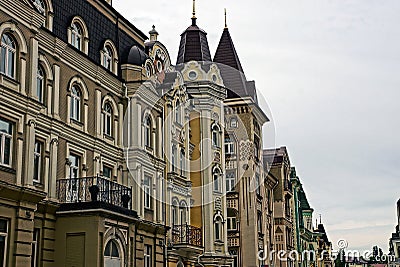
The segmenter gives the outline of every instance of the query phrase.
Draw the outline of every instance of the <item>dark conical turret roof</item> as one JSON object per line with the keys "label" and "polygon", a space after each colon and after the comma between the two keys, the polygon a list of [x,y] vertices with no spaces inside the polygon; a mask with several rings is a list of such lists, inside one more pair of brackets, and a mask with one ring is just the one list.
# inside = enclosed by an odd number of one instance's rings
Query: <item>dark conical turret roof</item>
{"label": "dark conical turret roof", "polygon": [[198,27],[196,23],[196,19],[194,16],[192,19],[192,25],[187,28],[181,35],[181,40],[177,60],[177,64],[182,64],[191,61],[212,61],[211,55],[207,39],[207,33],[203,30]]}
{"label": "dark conical turret roof", "polygon": [[219,43],[216,53],[214,57],[214,62],[224,64],[236,69],[237,70],[243,73],[243,69],[241,65],[240,61],[230,34],[228,29],[227,26],[224,30]]}
{"label": "dark conical turret roof", "polygon": [[227,98],[237,98],[250,96],[254,101],[256,103],[258,103],[256,89],[254,81],[247,81],[246,77],[244,73],[237,53],[230,34],[227,26],[225,28],[222,35],[214,58],[214,62],[219,64],[219,68],[226,87],[228,88],[227,93]]}

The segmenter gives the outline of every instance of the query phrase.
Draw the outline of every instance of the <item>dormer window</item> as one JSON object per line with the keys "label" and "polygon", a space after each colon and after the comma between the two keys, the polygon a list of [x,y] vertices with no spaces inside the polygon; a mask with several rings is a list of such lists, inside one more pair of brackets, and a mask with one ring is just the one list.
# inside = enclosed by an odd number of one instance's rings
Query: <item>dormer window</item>
{"label": "dormer window", "polygon": [[0,62],[0,73],[2,73],[7,76],[11,78],[15,78],[15,71],[16,59],[17,47],[15,42],[13,38],[8,34],[3,34],[2,38],[1,39]]}
{"label": "dormer window", "polygon": [[68,29],[68,41],[73,47],[86,54],[88,54],[88,42],[89,44],[88,32],[87,28],[83,20],[79,17],[75,17],[72,21],[71,25]]}
{"label": "dormer window", "polygon": [[79,50],[82,50],[82,28],[77,23],[73,23],[72,26],[72,39],[71,44],[76,48]]}
{"label": "dormer window", "polygon": [[112,71],[112,60],[113,58],[111,50],[107,45],[104,49],[103,60],[103,68],[104,66],[107,70]]}

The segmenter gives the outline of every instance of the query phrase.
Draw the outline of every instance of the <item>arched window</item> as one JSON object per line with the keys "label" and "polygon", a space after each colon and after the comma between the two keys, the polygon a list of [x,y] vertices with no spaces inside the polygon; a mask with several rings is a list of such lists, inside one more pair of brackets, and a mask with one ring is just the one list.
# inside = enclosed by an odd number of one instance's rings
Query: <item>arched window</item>
{"label": "arched window", "polygon": [[3,34],[1,41],[0,62],[0,73],[12,78],[15,78],[15,74],[16,56],[17,49],[16,44],[13,38],[8,34]]}
{"label": "arched window", "polygon": [[113,240],[110,240],[107,244],[105,248],[104,255],[104,266],[107,267],[118,267],[122,266],[122,259],[120,251],[119,251],[117,243]]}
{"label": "arched window", "polygon": [[72,46],[73,46],[79,50],[82,51],[82,47],[83,31],[81,25],[80,26],[77,22],[73,22],[71,26],[72,30],[71,31],[71,42]]}
{"label": "arched window", "polygon": [[187,218],[186,214],[187,210],[187,205],[185,201],[181,201],[180,204],[180,223],[181,225],[185,225],[187,222]]}
{"label": "arched window", "polygon": [[104,134],[110,136],[112,136],[112,132],[113,116],[113,111],[110,103],[106,103],[104,107]]}
{"label": "arched window", "polygon": [[220,171],[217,167],[213,172],[213,190],[216,192],[221,192],[220,175]]}
{"label": "arched window", "polygon": [[70,117],[71,119],[76,121],[80,121],[81,117],[81,98],[82,94],[81,91],[78,86],[74,85],[71,90],[71,94],[70,113]]}
{"label": "arched window", "polygon": [[179,207],[178,207],[179,205],[177,201],[178,200],[173,200],[172,207],[172,224],[174,225],[178,225],[179,221],[178,223],[178,211]]}
{"label": "arched window", "polygon": [[216,124],[212,126],[212,145],[215,147],[220,147],[220,130],[219,128]]}
{"label": "arched window", "polygon": [[214,223],[214,232],[215,240],[221,241],[222,239],[222,231],[223,233],[222,226],[222,220],[221,216],[216,216]]}
{"label": "arched window", "polygon": [[144,139],[145,143],[145,147],[151,148],[152,144],[151,139],[151,134],[152,124],[151,117],[149,116],[147,116],[145,120]]}
{"label": "arched window", "polygon": [[104,48],[103,55],[103,61],[102,63],[103,67],[110,71],[114,70],[113,69],[113,54],[111,48],[109,46],[105,46]]}
{"label": "arched window", "polygon": [[37,79],[36,92],[38,99],[39,102],[44,103],[45,97],[45,73],[43,67],[39,65],[37,71]]}

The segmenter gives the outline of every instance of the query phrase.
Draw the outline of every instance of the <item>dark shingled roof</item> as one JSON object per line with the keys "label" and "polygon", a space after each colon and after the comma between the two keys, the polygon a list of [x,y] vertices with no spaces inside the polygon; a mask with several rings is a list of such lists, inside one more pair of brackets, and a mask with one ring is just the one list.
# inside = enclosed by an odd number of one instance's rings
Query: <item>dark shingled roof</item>
{"label": "dark shingled roof", "polygon": [[133,46],[130,50],[127,58],[125,63],[134,65],[138,66],[142,66],[148,58],[148,55],[141,49],[137,46]]}
{"label": "dark shingled roof", "polygon": [[220,68],[222,77],[224,81],[224,85],[228,88],[227,95],[228,98],[237,98],[250,96],[254,101],[256,103],[258,103],[256,89],[254,81],[247,81],[246,77],[244,73],[237,53],[235,48],[230,34],[228,28],[225,28],[222,35],[214,58],[214,62],[218,63]]}
{"label": "dark shingled roof", "polygon": [[224,64],[236,69],[237,70],[243,73],[244,72],[235,48],[230,34],[228,28],[225,28],[222,35],[217,49],[214,58],[214,62]]}
{"label": "dark shingled roof", "polygon": [[181,35],[181,40],[177,60],[177,64],[185,63],[191,61],[212,61],[211,55],[208,44],[207,37],[207,33],[196,25],[196,20],[194,17],[192,20],[192,25],[187,28]]}

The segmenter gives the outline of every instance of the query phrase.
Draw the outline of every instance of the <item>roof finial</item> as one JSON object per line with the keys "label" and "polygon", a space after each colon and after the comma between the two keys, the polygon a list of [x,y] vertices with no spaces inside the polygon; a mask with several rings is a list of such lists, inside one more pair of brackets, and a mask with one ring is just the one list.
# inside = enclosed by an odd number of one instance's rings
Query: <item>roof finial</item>
{"label": "roof finial", "polygon": [[195,26],[196,24],[196,18],[197,20],[196,15],[196,5],[195,0],[193,0],[193,11],[192,15],[193,13],[192,20],[192,25]]}
{"label": "roof finial", "polygon": [[228,28],[227,23],[227,12],[226,8],[224,9],[225,13],[225,28]]}

